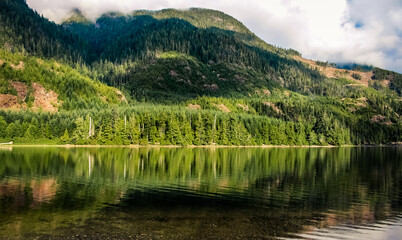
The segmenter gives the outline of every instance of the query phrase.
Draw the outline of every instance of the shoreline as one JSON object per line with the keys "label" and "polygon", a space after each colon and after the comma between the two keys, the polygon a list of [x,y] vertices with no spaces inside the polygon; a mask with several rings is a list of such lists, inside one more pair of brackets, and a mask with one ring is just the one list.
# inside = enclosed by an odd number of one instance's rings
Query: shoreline
{"label": "shoreline", "polygon": [[342,146],[326,145],[322,146],[318,145],[256,145],[250,146],[242,145],[238,146],[234,145],[233,146],[229,145],[200,145],[202,146],[192,145],[185,146],[177,145],[74,145],[70,144],[62,145],[38,144],[22,144],[4,145],[0,145],[0,148],[21,147],[39,147],[70,148],[332,148],[353,147],[357,148],[358,147],[364,148],[375,147],[402,147],[402,143],[397,143],[395,144],[390,144],[368,145],[340,145]]}

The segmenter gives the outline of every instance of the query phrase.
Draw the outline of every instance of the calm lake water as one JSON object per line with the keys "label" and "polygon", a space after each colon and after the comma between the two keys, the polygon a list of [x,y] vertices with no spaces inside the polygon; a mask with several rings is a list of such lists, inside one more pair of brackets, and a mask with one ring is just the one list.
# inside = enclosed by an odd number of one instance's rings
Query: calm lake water
{"label": "calm lake water", "polygon": [[294,239],[402,239],[402,148],[231,148],[202,149],[196,148],[42,148],[0,148],[0,238],[5,239],[273,239],[277,238]]}

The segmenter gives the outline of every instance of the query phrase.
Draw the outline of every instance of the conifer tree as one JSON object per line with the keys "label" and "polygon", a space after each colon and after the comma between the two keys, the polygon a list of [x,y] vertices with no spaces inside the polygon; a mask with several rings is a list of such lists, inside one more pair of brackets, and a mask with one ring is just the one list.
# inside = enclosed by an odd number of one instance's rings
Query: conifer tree
{"label": "conifer tree", "polygon": [[139,123],[137,123],[136,118],[134,114],[132,114],[128,121],[128,125],[129,137],[131,141],[132,144],[139,144],[140,131],[139,128]]}
{"label": "conifer tree", "polygon": [[81,117],[80,117],[76,119],[75,123],[76,127],[73,134],[72,140],[77,144],[85,144],[86,142],[87,133],[84,123],[85,125],[84,119]]}
{"label": "conifer tree", "polygon": [[11,123],[7,126],[6,131],[6,137],[11,138],[17,137],[17,129],[15,125],[15,123]]}
{"label": "conifer tree", "polygon": [[149,139],[152,144],[155,144],[159,142],[160,140],[159,132],[156,126],[154,124],[151,128],[150,133],[150,139]]}
{"label": "conifer tree", "polygon": [[219,131],[218,136],[219,134],[218,140],[219,141],[217,141],[219,145],[229,145],[228,134],[229,130],[228,129],[228,123],[227,118],[222,118],[220,122]]}
{"label": "conifer tree", "polygon": [[38,133],[38,128],[34,125],[30,124],[27,130],[26,131],[24,136],[27,138],[32,140],[33,139],[37,139]]}
{"label": "conifer tree", "polygon": [[168,122],[168,128],[166,134],[167,139],[169,140],[171,144],[177,145],[181,145],[182,143],[182,136],[180,130],[179,124],[177,119],[175,116],[171,116],[171,117]]}
{"label": "conifer tree", "polygon": [[197,117],[195,120],[194,141],[192,142],[196,145],[203,145],[204,143],[205,131],[204,126],[200,112],[199,114],[198,112]]}
{"label": "conifer tree", "polygon": [[312,129],[311,132],[310,132],[308,137],[308,141],[310,145],[318,145],[319,143],[318,138],[316,134]]}
{"label": "conifer tree", "polygon": [[240,145],[239,132],[240,129],[239,128],[238,119],[232,115],[231,115],[229,119],[229,130],[228,134],[229,142],[230,145]]}
{"label": "conifer tree", "polygon": [[1,115],[0,118],[0,138],[2,138],[6,137],[7,133],[6,130],[8,125],[7,123]]}
{"label": "conifer tree", "polygon": [[67,129],[65,129],[64,135],[60,137],[60,140],[64,143],[69,143],[70,139],[69,134]]}

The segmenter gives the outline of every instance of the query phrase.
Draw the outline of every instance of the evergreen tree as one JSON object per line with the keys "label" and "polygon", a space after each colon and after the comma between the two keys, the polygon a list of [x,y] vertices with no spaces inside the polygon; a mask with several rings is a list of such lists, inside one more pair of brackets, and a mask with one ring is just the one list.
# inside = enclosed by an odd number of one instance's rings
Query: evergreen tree
{"label": "evergreen tree", "polygon": [[73,133],[73,135],[72,140],[77,144],[86,144],[87,142],[88,133],[86,130],[84,118],[80,117],[76,119],[75,123],[76,127]]}
{"label": "evergreen tree", "polygon": [[296,122],[296,132],[297,136],[295,142],[296,145],[303,145],[307,144],[305,128],[304,124],[300,121],[302,120],[300,118],[297,124]]}
{"label": "evergreen tree", "polygon": [[14,123],[12,123],[8,125],[6,129],[6,136],[7,138],[11,138],[11,139],[15,137],[17,137],[17,129]]}
{"label": "evergreen tree", "polygon": [[287,142],[286,140],[285,145],[295,145],[296,140],[296,136],[294,126],[294,124],[290,122],[286,123],[285,131],[285,135],[287,136]]}
{"label": "evergreen tree", "polygon": [[312,145],[318,145],[319,143],[316,133],[312,130],[309,134],[308,139],[309,144]]}
{"label": "evergreen tree", "polygon": [[70,142],[70,139],[69,134],[67,129],[66,128],[64,134],[61,138],[60,136],[60,140],[64,143],[65,143],[65,144]]}
{"label": "evergreen tree", "polygon": [[229,144],[232,145],[240,145],[239,132],[240,129],[237,127],[239,127],[238,123],[238,119],[232,115],[231,115],[229,119],[229,134],[228,132],[229,140]]}
{"label": "evergreen tree", "polygon": [[179,125],[179,124],[176,117],[171,116],[170,120],[169,118],[167,129],[168,127],[166,134],[167,139],[169,140],[171,144],[176,145],[180,145],[183,143]]}
{"label": "evergreen tree", "polygon": [[193,143],[194,138],[194,134],[189,121],[187,121],[183,123],[182,130],[181,130],[183,137],[183,145],[192,145]]}
{"label": "evergreen tree", "polygon": [[7,133],[6,129],[7,129],[8,124],[7,123],[1,115],[0,117],[0,138],[2,138],[6,137]]}
{"label": "evergreen tree", "polygon": [[27,138],[32,140],[33,139],[37,139],[38,137],[38,128],[34,125],[30,124],[24,136]]}
{"label": "evergreen tree", "polygon": [[139,128],[140,128],[138,123],[137,123],[135,115],[134,114],[129,118],[128,125],[129,136],[131,140],[132,145],[133,144],[139,144],[140,131]]}
{"label": "evergreen tree", "polygon": [[206,142],[204,142],[205,135],[205,131],[204,126],[200,112],[199,114],[198,112],[197,117],[195,120],[194,141],[192,142],[196,145],[202,145]]}
{"label": "evergreen tree", "polygon": [[223,118],[220,122],[219,130],[219,134],[218,141],[217,141],[219,145],[229,145],[228,134],[229,130],[228,127],[228,123],[227,118]]}
{"label": "evergreen tree", "polygon": [[126,119],[119,119],[117,124],[116,127],[115,136],[113,140],[114,144],[121,145],[129,145],[130,143],[128,128],[126,125],[127,124]]}
{"label": "evergreen tree", "polygon": [[155,144],[159,142],[160,140],[159,132],[156,126],[155,125],[151,127],[150,134],[150,139],[149,139],[152,144]]}
{"label": "evergreen tree", "polygon": [[20,120],[16,120],[14,123],[15,129],[14,134],[13,132],[14,137],[23,137],[24,133],[22,130],[22,126],[20,122]]}

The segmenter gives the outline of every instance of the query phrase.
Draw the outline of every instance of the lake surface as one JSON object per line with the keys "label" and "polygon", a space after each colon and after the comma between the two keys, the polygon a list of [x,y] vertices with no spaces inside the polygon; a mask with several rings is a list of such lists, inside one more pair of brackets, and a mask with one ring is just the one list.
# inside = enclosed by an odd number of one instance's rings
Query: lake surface
{"label": "lake surface", "polygon": [[385,148],[208,148],[50,148],[2,147],[0,151],[0,238],[5,239],[273,239],[277,238],[294,239],[402,239],[402,148],[393,147]]}

